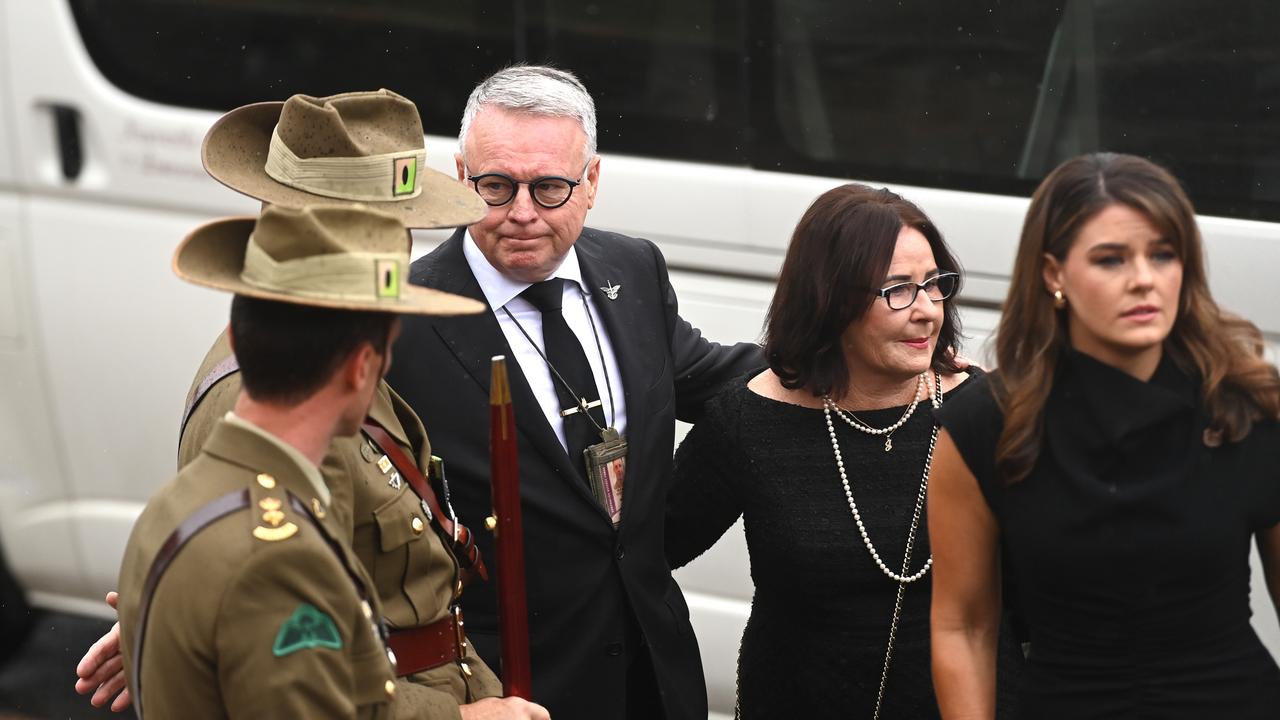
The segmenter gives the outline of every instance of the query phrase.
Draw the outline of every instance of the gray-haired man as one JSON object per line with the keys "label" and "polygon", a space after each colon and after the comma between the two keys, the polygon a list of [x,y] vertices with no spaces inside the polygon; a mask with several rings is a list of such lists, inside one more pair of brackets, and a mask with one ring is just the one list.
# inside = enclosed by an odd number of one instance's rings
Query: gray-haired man
{"label": "gray-haired man", "polygon": [[[648,241],[584,227],[599,186],[601,163],[595,152],[595,113],[590,96],[574,75],[548,67],[520,66],[501,71],[480,84],[471,95],[462,123],[457,172],[490,205],[487,216],[412,265],[411,282],[485,301],[491,312],[470,318],[424,318],[405,323],[390,381],[436,434],[436,442],[449,453],[455,505],[465,523],[479,523],[489,512],[487,429],[488,357],[501,353],[516,360],[511,379],[520,435],[520,468],[535,698],[559,718],[706,718],[707,709],[702,667],[685,602],[663,555],[663,512],[670,476],[675,418],[696,421],[706,400],[729,379],[763,365],[756,345],[724,347],[709,342],[679,316],[662,254]],[[497,668],[496,603],[491,588],[474,588],[464,600],[470,636],[483,657]],[[627,442],[622,463],[616,437]]]}

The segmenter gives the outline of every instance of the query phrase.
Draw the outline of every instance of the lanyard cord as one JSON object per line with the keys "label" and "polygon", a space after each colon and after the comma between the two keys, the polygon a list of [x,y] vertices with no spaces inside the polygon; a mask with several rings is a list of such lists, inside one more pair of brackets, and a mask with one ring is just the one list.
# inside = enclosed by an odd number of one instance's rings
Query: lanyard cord
{"label": "lanyard cord", "polygon": [[609,375],[596,325],[585,294],[578,288],[583,307],[590,324],[597,349],[602,371],[605,376],[607,394],[610,402],[610,427],[614,427],[616,420],[616,408],[612,394],[611,381]]}
{"label": "lanyard cord", "polygon": [[[550,370],[553,375],[574,398],[578,399],[580,411],[587,417],[597,430],[603,432],[605,428],[601,427],[591,415],[586,406],[583,396],[574,390],[550,361],[542,350],[508,308],[504,305],[502,310],[535,350]],[[608,370],[604,360],[602,345],[599,338],[596,326],[585,296],[575,283],[575,287],[578,291],[591,327],[605,377],[607,393],[610,403],[610,427],[614,424],[616,417],[616,412]]]}

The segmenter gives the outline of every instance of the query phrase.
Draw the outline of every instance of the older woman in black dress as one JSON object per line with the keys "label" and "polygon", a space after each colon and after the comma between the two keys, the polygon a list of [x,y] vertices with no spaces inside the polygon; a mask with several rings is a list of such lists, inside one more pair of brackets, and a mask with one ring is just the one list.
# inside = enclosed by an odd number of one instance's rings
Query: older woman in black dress
{"label": "older woman in black dress", "polygon": [[[1030,630],[1030,648],[1020,707],[1030,718],[1280,718],[1280,672],[1249,624],[1249,541],[1257,538],[1274,600],[1280,595],[1280,375],[1261,357],[1262,339],[1254,325],[1219,310],[1207,288],[1201,247],[1192,207],[1175,179],[1163,169],[1134,156],[1099,154],[1072,159],[1048,176],[1031,201],[997,339],[999,370],[973,383],[944,406],[930,490],[930,535],[936,558],[932,619],[934,676],[944,717],[990,718],[994,704],[995,630],[1002,600],[1012,600]],[[1013,577],[1014,598],[1001,598],[1001,573]]]}
{"label": "older woman in black dress", "polygon": [[[925,531],[925,489],[936,436],[935,411],[966,378],[953,359],[959,324],[951,298],[959,285],[959,267],[934,226],[916,206],[891,192],[852,184],[830,190],[815,201],[795,229],[768,317],[765,349],[770,369],[730,387],[717,398],[677,451],[675,488],[668,506],[668,557],[674,567],[686,563],[712,545],[740,516],[744,516],[755,594],[739,657],[739,705],[742,718],[821,717],[937,718],[929,671],[928,622],[931,558]],[[1021,660],[1015,645],[1008,643],[1006,656],[1013,671]]]}

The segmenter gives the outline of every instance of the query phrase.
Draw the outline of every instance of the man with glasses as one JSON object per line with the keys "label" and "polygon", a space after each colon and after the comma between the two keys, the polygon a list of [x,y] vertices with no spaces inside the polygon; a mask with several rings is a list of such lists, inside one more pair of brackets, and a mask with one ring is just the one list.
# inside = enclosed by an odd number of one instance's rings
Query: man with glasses
{"label": "man with glasses", "polygon": [[[651,242],[584,227],[599,186],[601,163],[595,152],[595,110],[589,94],[573,74],[545,67],[517,66],[498,72],[473,90],[462,121],[457,173],[490,207],[485,217],[412,265],[411,282],[483,300],[491,312],[472,318],[427,318],[406,323],[390,380],[434,432],[433,438],[448,454],[455,507],[466,524],[481,523],[491,510],[487,437],[489,358],[501,354],[514,359],[511,381],[517,421],[534,697],[559,720],[611,718],[705,719],[707,708],[701,662],[683,596],[670,574],[663,552],[664,505],[670,480],[675,416],[693,422],[706,402],[729,378],[764,366],[756,345],[718,346],[680,318],[662,255]],[[499,668],[496,601],[491,586],[470,587],[464,601],[469,635],[485,661]],[[496,558],[487,535],[480,539],[486,558]]]}
{"label": "man with glasses", "polygon": [[[580,186],[581,182],[555,176],[545,176],[526,182],[518,181],[502,173],[487,173],[483,175],[469,175],[465,178],[473,185],[478,195],[491,207],[502,206],[512,202],[522,185],[527,187],[535,204],[547,209],[556,209],[570,201],[574,187]],[[585,176],[590,159],[579,174],[579,177]]]}

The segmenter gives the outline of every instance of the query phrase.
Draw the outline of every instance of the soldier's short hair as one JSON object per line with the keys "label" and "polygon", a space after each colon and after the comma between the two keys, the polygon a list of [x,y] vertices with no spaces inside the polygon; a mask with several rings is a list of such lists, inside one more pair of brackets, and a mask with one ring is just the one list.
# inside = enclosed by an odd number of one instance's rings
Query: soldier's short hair
{"label": "soldier's short hair", "polygon": [[231,305],[231,331],[244,389],[255,400],[295,405],[305,400],[325,385],[344,361],[366,343],[382,354],[387,352],[392,328],[396,318],[394,314],[331,309],[235,295]]}

